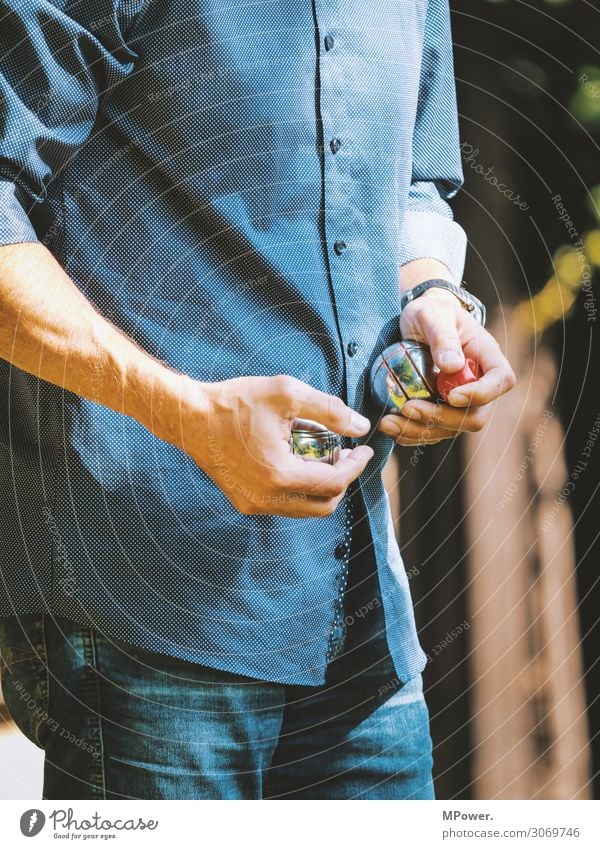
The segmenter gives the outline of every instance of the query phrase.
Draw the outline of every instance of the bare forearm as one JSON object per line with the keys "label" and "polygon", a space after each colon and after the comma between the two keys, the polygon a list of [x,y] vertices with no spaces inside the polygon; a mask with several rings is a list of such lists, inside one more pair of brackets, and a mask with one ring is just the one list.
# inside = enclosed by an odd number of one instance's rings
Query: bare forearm
{"label": "bare forearm", "polygon": [[443,279],[457,283],[460,281],[455,281],[448,267],[441,262],[430,258],[414,259],[400,267],[399,272],[399,279],[401,291],[404,292],[424,281],[430,279]]}
{"label": "bare forearm", "polygon": [[47,248],[37,242],[0,246],[0,357],[26,371],[88,399],[135,418],[148,427],[175,393],[170,391],[180,377],[143,350],[100,315],[64,271]]}
{"label": "bare forearm", "polygon": [[[161,405],[166,404],[178,375],[148,354],[99,314],[66,274],[47,248],[37,242],[0,246],[0,357],[43,379],[110,408],[134,417],[146,425],[160,413]],[[432,259],[417,259],[400,268],[400,284],[403,291],[430,277],[451,277],[449,270],[441,263]]]}

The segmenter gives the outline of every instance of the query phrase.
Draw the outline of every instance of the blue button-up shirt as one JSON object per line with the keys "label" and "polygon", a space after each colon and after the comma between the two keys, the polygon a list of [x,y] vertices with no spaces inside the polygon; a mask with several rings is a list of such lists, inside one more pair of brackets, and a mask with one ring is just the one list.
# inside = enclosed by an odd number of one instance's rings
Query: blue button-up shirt
{"label": "blue button-up shirt", "polygon": [[[447,0],[297,0],[0,0],[0,244],[40,241],[48,247],[96,308],[152,355],[204,382],[244,375],[290,374],[344,400],[375,423],[368,440],[376,452],[359,481],[375,556],[389,648],[401,681],[422,670],[426,658],[418,642],[409,589],[381,476],[393,442],[378,431],[365,376],[375,356],[398,335],[399,265],[419,257],[436,257],[461,279],[466,237],[446,204],[462,182]],[[323,682],[345,569],[349,513],[344,502],[325,520],[242,515],[185,452],[158,439],[137,422],[2,363],[0,467],[3,507],[0,614],[48,609],[150,649],[254,677],[308,685]]]}

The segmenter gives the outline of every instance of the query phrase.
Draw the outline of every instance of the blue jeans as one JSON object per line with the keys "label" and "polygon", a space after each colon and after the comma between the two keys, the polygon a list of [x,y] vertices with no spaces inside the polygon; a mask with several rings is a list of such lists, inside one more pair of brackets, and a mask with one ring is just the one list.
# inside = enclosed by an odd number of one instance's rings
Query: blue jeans
{"label": "blue jeans", "polygon": [[259,681],[137,648],[62,618],[42,617],[0,618],[1,676],[6,705],[23,734],[45,750],[43,799],[254,799],[258,798],[333,799],[433,799],[429,720],[420,674],[402,685],[397,678],[381,637],[357,648],[350,646],[329,665],[327,683],[318,687],[287,685]]}

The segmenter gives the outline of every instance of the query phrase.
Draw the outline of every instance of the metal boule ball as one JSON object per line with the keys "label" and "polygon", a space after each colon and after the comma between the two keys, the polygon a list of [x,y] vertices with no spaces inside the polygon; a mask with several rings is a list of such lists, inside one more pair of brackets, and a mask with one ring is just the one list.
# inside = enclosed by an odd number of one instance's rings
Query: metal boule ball
{"label": "metal boule ball", "polygon": [[341,448],[341,439],[340,435],[329,430],[319,423],[311,420],[297,418],[293,420],[290,441],[290,448],[293,453],[305,460],[324,462],[333,465],[340,456]]}
{"label": "metal boule ball", "polygon": [[413,340],[403,340],[392,345],[385,349],[374,362],[371,369],[370,380],[373,399],[384,413],[400,413],[406,401],[413,399],[438,400],[436,387],[438,370],[434,363],[429,347],[423,343]]}

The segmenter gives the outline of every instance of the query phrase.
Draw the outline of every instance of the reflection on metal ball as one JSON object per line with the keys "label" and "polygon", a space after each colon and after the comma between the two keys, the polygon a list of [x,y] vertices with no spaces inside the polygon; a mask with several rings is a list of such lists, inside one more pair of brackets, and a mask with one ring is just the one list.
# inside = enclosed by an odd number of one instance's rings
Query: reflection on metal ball
{"label": "reflection on metal ball", "polygon": [[384,413],[400,413],[407,400],[414,399],[437,400],[436,382],[438,369],[434,364],[428,345],[412,340],[404,340],[387,347],[373,364],[371,371],[371,391],[374,400]]}
{"label": "reflection on metal ball", "polygon": [[292,424],[290,447],[293,453],[305,460],[324,462],[331,464],[335,463],[340,456],[341,446],[341,437],[317,422],[305,419],[295,419]]}

